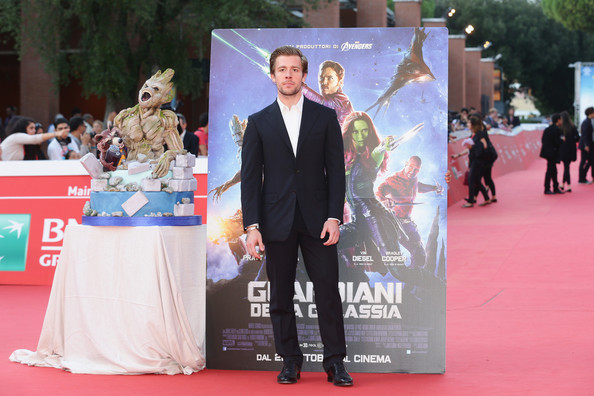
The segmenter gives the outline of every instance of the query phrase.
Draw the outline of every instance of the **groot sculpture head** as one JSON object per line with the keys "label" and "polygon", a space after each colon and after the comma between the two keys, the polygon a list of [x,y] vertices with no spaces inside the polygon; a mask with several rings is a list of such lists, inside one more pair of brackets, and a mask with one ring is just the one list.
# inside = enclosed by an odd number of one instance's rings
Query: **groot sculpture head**
{"label": "groot sculpture head", "polygon": [[145,109],[158,107],[165,103],[171,102],[172,98],[170,93],[173,86],[171,80],[174,74],[174,70],[170,69],[166,69],[163,73],[160,70],[149,79],[145,83],[139,92],[138,98],[140,107]]}

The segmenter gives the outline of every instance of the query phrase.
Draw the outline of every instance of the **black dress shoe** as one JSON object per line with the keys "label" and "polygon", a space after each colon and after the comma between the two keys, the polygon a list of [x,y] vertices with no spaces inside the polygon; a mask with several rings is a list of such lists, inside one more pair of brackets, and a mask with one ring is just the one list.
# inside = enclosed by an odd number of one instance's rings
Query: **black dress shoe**
{"label": "black dress shoe", "polygon": [[555,194],[564,194],[564,192],[558,188],[556,189],[554,189],[553,192]]}
{"label": "black dress shoe", "polygon": [[334,385],[339,386],[352,386],[353,382],[352,378],[348,373],[344,366],[343,362],[339,362],[333,364],[327,371],[328,378],[328,382],[333,382]]}
{"label": "black dress shoe", "polygon": [[277,377],[277,382],[281,384],[291,384],[296,383],[299,378],[300,380],[300,366],[294,361],[289,361],[284,363],[283,367],[280,373]]}
{"label": "black dress shoe", "polygon": [[554,195],[555,193],[549,190],[545,190],[544,193],[546,195]]}

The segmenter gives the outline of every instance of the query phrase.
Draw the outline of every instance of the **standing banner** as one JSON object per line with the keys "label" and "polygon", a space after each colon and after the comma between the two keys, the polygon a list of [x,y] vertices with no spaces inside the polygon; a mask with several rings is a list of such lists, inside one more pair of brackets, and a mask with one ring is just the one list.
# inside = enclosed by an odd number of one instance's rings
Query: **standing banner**
{"label": "standing banner", "polygon": [[[356,372],[394,372],[443,373],[445,369],[446,231],[447,196],[443,179],[447,168],[447,91],[448,37],[446,28],[367,28],[363,29],[276,29],[214,30],[212,37],[210,92],[210,120],[209,176],[207,265],[207,366],[216,369],[279,370],[281,358],[276,356],[269,314],[269,286],[264,263],[247,255],[243,231],[240,197],[242,140],[248,116],[276,101],[277,91],[269,76],[268,56],[278,46],[291,45],[300,48],[309,61],[309,71],[303,91],[307,98],[335,109],[342,128],[345,148],[346,180],[345,214],[339,243],[340,279],[347,343],[347,368]],[[322,351],[312,285],[300,260],[295,288],[295,306],[300,344],[304,355],[304,371],[321,371]]]}
{"label": "standing banner", "polygon": [[575,79],[574,83],[575,89],[574,109],[576,114],[576,123],[580,125],[586,117],[585,113],[585,109],[594,105],[594,63],[590,62],[576,62],[572,65],[575,69],[574,75]]}

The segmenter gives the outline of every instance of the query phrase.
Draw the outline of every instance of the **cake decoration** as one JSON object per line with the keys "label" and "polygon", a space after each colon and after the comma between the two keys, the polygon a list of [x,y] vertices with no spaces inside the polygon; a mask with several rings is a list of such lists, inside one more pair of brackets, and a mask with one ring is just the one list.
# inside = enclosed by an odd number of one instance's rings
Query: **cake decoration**
{"label": "cake decoration", "polygon": [[[160,71],[147,80],[139,93],[139,102],[136,106],[121,111],[114,120],[114,127],[106,130],[97,136],[100,155],[99,160],[91,153],[84,156],[80,161],[91,177],[91,189],[90,200],[83,209],[83,224],[96,225],[194,225],[201,224],[201,216],[194,216],[194,192],[197,188],[197,181],[192,173],[197,158],[183,149],[183,144],[177,130],[178,120],[176,114],[169,110],[161,110],[161,105],[171,101],[171,94],[173,70],[167,69],[164,73]],[[126,218],[136,218],[132,223]],[[171,218],[161,222],[161,218]],[[140,222],[138,218],[147,218]],[[180,218],[181,223],[174,218]]]}

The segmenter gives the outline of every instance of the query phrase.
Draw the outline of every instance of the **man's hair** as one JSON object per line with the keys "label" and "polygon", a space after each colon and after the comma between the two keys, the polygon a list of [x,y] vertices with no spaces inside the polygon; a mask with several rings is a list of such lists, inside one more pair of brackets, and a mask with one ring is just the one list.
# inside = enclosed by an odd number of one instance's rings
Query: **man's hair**
{"label": "man's hair", "polygon": [[420,166],[422,165],[422,161],[420,157],[415,155],[414,155],[409,158],[409,161],[413,161],[415,162]]}
{"label": "man's hair", "polygon": [[275,49],[271,55],[269,60],[270,66],[270,74],[274,76],[275,63],[278,56],[300,56],[301,62],[302,70],[304,74],[308,72],[308,61],[307,59],[300,50],[294,47],[290,46],[282,46]]}
{"label": "man's hair", "polygon": [[588,116],[593,113],[594,113],[594,107],[589,107],[585,109],[585,115]]}
{"label": "man's hair", "polygon": [[64,124],[69,124],[68,120],[64,118],[57,118],[54,123],[54,127],[58,128],[56,127],[60,124],[66,123]]}
{"label": "man's hair", "polygon": [[84,121],[82,117],[74,116],[76,117],[72,117],[69,122],[69,126],[71,131],[75,131],[77,129],[81,126],[85,126],[84,123]]}
{"label": "man's hair", "polygon": [[495,108],[490,108],[489,111],[489,113],[495,112],[498,113],[497,109]]}
{"label": "man's hair", "polygon": [[461,107],[460,113],[464,112],[468,113],[469,111],[467,108],[463,107],[462,109]]}
{"label": "man's hair", "polygon": [[554,115],[553,113],[551,120],[552,120],[552,124],[555,125],[561,117],[559,113],[555,113]]}
{"label": "man's hair", "polygon": [[92,115],[88,113],[84,114],[83,117],[84,121],[94,120],[94,119],[93,115]]}
{"label": "man's hair", "polygon": [[186,119],[184,115],[180,113],[176,113],[176,115],[178,119],[179,120],[183,120],[184,124],[186,121]]}
{"label": "man's hair", "polygon": [[326,60],[321,64],[320,69],[320,77],[326,68],[330,68],[334,70],[339,80],[342,80],[344,76],[344,67],[339,63],[334,61],[328,60]]}

